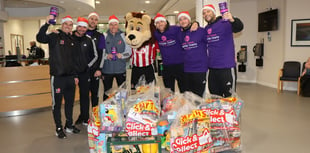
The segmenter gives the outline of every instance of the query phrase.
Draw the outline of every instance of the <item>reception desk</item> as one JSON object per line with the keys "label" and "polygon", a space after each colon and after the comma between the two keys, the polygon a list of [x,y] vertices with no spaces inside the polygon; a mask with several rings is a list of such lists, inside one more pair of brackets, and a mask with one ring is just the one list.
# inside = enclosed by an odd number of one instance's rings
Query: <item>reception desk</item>
{"label": "reception desk", "polygon": [[[21,115],[44,110],[51,109],[52,100],[51,99],[51,91],[50,84],[49,65],[41,65],[43,66],[21,67],[1,67],[0,70],[0,116],[10,116]],[[75,101],[79,99],[78,88],[76,91]]]}

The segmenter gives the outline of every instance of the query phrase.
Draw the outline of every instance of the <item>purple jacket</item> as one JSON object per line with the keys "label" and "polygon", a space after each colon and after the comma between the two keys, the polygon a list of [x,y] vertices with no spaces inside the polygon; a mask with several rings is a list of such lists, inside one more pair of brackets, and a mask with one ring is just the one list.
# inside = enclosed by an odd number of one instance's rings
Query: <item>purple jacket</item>
{"label": "purple jacket", "polygon": [[242,30],[243,28],[243,23],[237,18],[235,18],[235,22],[231,23],[227,21],[223,21],[221,18],[217,18],[217,19],[214,23],[208,24],[205,28],[205,30],[207,34],[207,42],[209,58],[209,68],[221,69],[222,68],[231,68],[236,66],[235,57],[235,49],[233,37],[233,32],[238,32]]}
{"label": "purple jacket", "polygon": [[180,34],[181,30],[181,28],[177,26],[170,26],[162,33],[157,30],[156,30],[154,34],[156,39],[158,42],[162,58],[163,62],[164,65],[181,64],[183,64],[183,53],[181,45],[179,41],[178,36]]}
{"label": "purple jacket", "polygon": [[208,59],[206,41],[206,33],[204,29],[200,28],[195,31],[191,32],[189,31],[191,30],[186,30],[181,33],[180,35],[183,51],[184,49],[184,72],[207,72],[208,68]]}

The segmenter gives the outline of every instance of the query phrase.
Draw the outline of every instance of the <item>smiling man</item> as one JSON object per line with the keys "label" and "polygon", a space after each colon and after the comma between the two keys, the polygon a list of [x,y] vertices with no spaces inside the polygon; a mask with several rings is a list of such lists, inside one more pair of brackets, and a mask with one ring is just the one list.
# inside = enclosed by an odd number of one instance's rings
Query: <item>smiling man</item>
{"label": "smiling man", "polygon": [[[105,34],[106,46],[106,53],[105,51],[106,58],[104,61],[104,65],[102,70],[103,74],[104,93],[111,89],[112,87],[113,81],[115,77],[118,86],[119,86],[126,81],[126,61],[131,55],[131,48],[125,41],[125,35],[119,28],[119,19],[114,15],[113,15],[109,17],[109,28]],[[104,100],[108,98],[109,97],[105,94],[104,94],[103,98]]]}
{"label": "smiling man", "polygon": [[224,97],[228,97],[232,95],[236,90],[236,70],[235,53],[235,49],[233,37],[233,33],[240,32],[243,28],[243,23],[237,17],[233,17],[231,13],[229,12],[224,13],[222,16],[216,17],[215,7],[211,4],[203,6],[203,17],[208,24],[205,28],[206,34],[208,40],[207,42],[209,58],[209,62],[208,85],[210,93]]}
{"label": "smiling man", "polygon": [[183,49],[184,55],[184,75],[185,85],[186,91],[190,91],[202,98],[205,90],[206,80],[206,74],[208,70],[208,59],[205,32],[203,28],[199,28],[195,31],[190,31],[191,25],[192,27],[191,21],[191,17],[187,11],[183,11],[178,14],[178,20],[182,28],[182,32],[180,35],[180,41]]}
{"label": "smiling man", "polygon": [[[103,64],[103,56],[102,56],[105,49],[105,39],[103,34],[97,31],[97,27],[99,19],[99,14],[95,13],[97,12],[93,12],[88,15],[88,27],[86,33],[86,35],[90,36],[93,41],[95,42],[96,48],[98,54],[98,58],[94,64],[90,69],[90,85],[89,89],[91,93],[91,99],[92,107],[94,107],[98,105],[99,97],[98,93],[99,87],[99,79],[101,76],[101,71]],[[75,124],[82,124],[87,126],[88,123],[89,113],[85,113],[84,117],[80,114],[78,119],[76,120]],[[86,112],[90,109],[84,108]]]}
{"label": "smiling man", "polygon": [[183,62],[184,54],[179,39],[178,39],[181,32],[181,27],[179,26],[171,26],[164,15],[158,13],[155,17],[154,20],[156,28],[154,35],[159,45],[161,56],[163,60],[163,78],[164,86],[167,88],[172,89],[170,90],[175,91],[175,81],[177,81],[178,86],[181,93],[185,92],[184,79],[184,66]]}
{"label": "smiling man", "polygon": [[51,80],[52,98],[52,109],[55,125],[56,123],[56,136],[61,139],[66,138],[66,134],[64,132],[61,120],[61,111],[62,97],[65,101],[65,114],[66,118],[65,129],[67,133],[79,133],[79,129],[74,126],[72,117],[73,113],[73,106],[75,94],[75,85],[78,81],[74,60],[72,56],[74,53],[75,43],[72,38],[71,34],[73,26],[73,21],[70,15],[62,18],[61,23],[61,29],[58,29],[58,31],[53,33],[47,34],[46,33],[50,24],[48,22],[49,20],[55,18],[51,15],[47,17],[46,22],[40,29],[36,37],[38,42],[48,44],[49,46],[49,59]]}
{"label": "smiling man", "polygon": [[88,20],[84,18],[80,17],[78,17],[76,31],[73,32],[73,38],[76,44],[74,56],[75,62],[76,70],[78,74],[79,81],[78,86],[79,84],[80,104],[80,114],[79,118],[83,121],[87,121],[89,117],[89,101],[90,79],[93,75],[94,74],[90,72],[96,62],[98,58],[98,56],[95,43],[90,37],[86,35],[86,33],[88,26]]}

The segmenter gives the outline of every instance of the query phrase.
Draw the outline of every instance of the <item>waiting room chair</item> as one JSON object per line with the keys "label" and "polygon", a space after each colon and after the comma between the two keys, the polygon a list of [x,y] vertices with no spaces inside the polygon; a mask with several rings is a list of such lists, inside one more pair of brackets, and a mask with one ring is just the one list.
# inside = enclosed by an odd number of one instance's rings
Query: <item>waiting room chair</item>
{"label": "waiting room chair", "polygon": [[280,91],[283,91],[283,83],[284,81],[293,82],[297,82],[298,84],[297,92],[299,95],[300,86],[300,82],[298,81],[301,73],[300,70],[301,65],[300,62],[296,61],[287,61],[283,63],[283,68],[279,70],[278,82],[278,86],[277,90],[279,94]]}

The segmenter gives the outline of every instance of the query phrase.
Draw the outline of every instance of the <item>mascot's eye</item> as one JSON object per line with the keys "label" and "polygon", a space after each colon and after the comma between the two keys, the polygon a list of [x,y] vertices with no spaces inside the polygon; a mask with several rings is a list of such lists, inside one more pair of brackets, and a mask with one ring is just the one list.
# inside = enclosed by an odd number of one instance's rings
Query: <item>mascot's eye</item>
{"label": "mascot's eye", "polygon": [[135,29],[134,28],[133,26],[130,26],[130,29],[131,31]]}
{"label": "mascot's eye", "polygon": [[141,31],[141,29],[142,28],[138,27],[137,26],[136,31]]}

